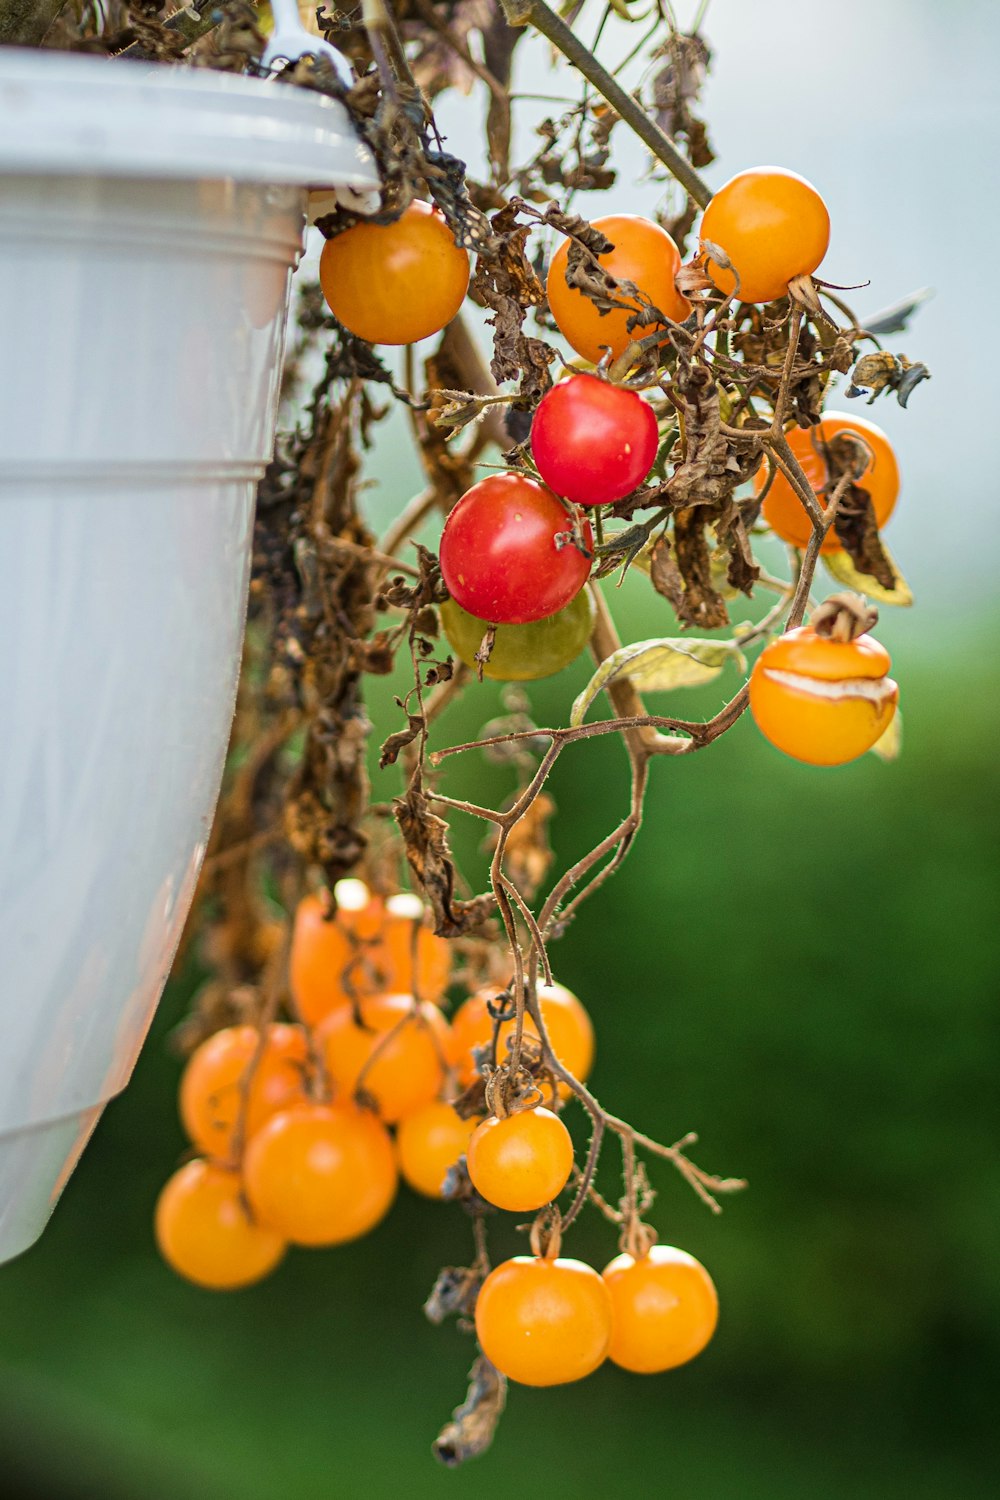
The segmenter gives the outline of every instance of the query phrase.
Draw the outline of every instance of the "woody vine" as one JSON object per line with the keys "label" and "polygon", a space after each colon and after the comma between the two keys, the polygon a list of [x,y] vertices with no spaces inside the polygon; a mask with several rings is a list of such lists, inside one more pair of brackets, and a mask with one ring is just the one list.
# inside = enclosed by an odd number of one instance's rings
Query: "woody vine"
{"label": "woody vine", "polygon": [[[586,900],[621,866],[639,830],[653,761],[704,751],[749,708],[776,748],[818,765],[895,752],[899,721],[887,655],[871,636],[879,605],[909,604],[909,591],[880,534],[899,489],[895,455],[874,423],[826,409],[838,378],[846,400],[908,399],[928,372],[881,342],[904,328],[915,300],[863,325],[820,271],[830,223],[813,185],[777,168],[742,172],[713,196],[700,174],[715,159],[698,101],[710,54],[697,17],[684,31],[670,5],[499,3],[365,0],[358,11],[318,11],[317,28],[351,59],[357,80],[346,95],[322,57],[297,63],[278,81],[339,94],[381,165],[382,194],[313,205],[325,237],[320,285],[302,290],[284,392],[299,422],[281,441],[259,496],[249,633],[229,770],[191,926],[213,971],[177,1041],[187,1056],[181,1110],[197,1154],[167,1185],[156,1219],[163,1254],[181,1273],[210,1286],[246,1285],[277,1265],[287,1243],[332,1244],[372,1229],[391,1204],[398,1167],[417,1190],[462,1204],[474,1229],[471,1265],[443,1271],[425,1311],[466,1320],[480,1339],[468,1396],[436,1441],[437,1457],[456,1464],[489,1446],[511,1379],[536,1386],[584,1377],[609,1356],[629,1369],[659,1372],[695,1356],[712,1335],[717,1304],[709,1273],[684,1252],[657,1245],[646,1159],[667,1159],[712,1211],[743,1183],[695,1164],[693,1135],[663,1144],[607,1109],[586,1084],[593,1038],[582,1003],[558,984],[555,946]],[[240,0],[177,15],[115,2],[64,8],[44,43],[253,72],[265,43],[258,13]],[[620,736],[630,773],[618,820],[594,848],[553,876],[546,781],[562,754],[607,734]],[[381,539],[364,519],[364,460],[395,403],[404,407],[425,483]],[[565,58],[552,77],[574,93],[539,129],[533,155],[514,161],[513,60],[532,31]],[[660,201],[649,217],[583,219],[574,196],[613,186],[613,141],[631,129],[650,150]],[[480,85],[490,175],[476,182],[439,137],[432,107],[443,90]],[[710,680],[761,648],[751,675],[710,721],[650,712],[644,696]],[[668,622],[657,639],[622,644],[600,579],[643,573]],[[560,725],[536,725],[524,687],[588,649],[596,671]],[[389,673],[405,659],[413,678],[369,786],[364,679]],[[506,715],[469,743],[444,743],[437,720],[485,677],[508,681]],[[562,1255],[566,1233],[588,1205],[615,1224],[622,1252],[603,1275]],[[498,806],[448,795],[441,777],[456,756],[516,774],[516,794]],[[480,822],[491,838],[488,890],[468,892],[450,851],[451,820]],[[530,1215],[530,1254],[490,1268],[488,1224],[497,1209]],[[594,1187],[599,1158],[613,1137],[622,1158],[621,1201],[610,1204]],[[753,541],[769,530],[788,543],[785,577],[762,568]],[[589,1144],[578,1161],[560,1116],[575,1101],[589,1120]],[[488,314],[492,347],[481,350],[460,309],[466,295]],[[764,594],[770,603],[755,624],[731,626],[730,603]],[[638,35],[624,58],[608,59],[611,12]],[[413,538],[435,516],[444,524],[435,552]],[[618,75],[640,57],[641,83],[628,92]],[[379,349],[405,346],[401,377]],[[841,590],[820,603],[821,567]]]}

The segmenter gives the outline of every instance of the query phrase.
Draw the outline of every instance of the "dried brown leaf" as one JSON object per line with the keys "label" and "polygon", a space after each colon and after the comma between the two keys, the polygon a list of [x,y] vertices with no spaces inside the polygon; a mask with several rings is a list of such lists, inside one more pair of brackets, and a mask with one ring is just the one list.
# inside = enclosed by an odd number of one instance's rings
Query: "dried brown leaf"
{"label": "dried brown leaf", "polygon": [[430,810],[429,800],[415,783],[404,796],[393,800],[393,812],[403,838],[408,862],[413,876],[425,894],[434,914],[434,929],[438,936],[451,937],[473,931],[482,925],[495,911],[495,901],[492,895],[483,895],[464,902],[455,897],[455,871],[447,837],[447,824]]}
{"label": "dried brown leaf", "polygon": [[448,1467],[456,1467],[466,1460],[479,1456],[489,1448],[506,1402],[506,1378],[480,1353],[470,1372],[470,1383],[465,1402],[454,1411],[452,1420],[447,1423],[433,1445],[434,1456]]}

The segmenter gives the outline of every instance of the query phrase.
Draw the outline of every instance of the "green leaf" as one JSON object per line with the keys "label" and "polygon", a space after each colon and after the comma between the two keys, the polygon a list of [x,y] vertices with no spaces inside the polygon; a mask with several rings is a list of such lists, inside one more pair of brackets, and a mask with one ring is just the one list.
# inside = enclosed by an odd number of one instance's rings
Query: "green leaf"
{"label": "green leaf", "polygon": [[570,723],[573,728],[582,724],[588,709],[600,692],[615,680],[627,677],[639,691],[650,692],[667,691],[678,687],[699,685],[713,680],[728,662],[735,662],[742,671],[745,667],[745,659],[735,644],[729,641],[692,638],[648,640],[621,647],[604,661],[571,707]]}
{"label": "green leaf", "polygon": [[913,602],[913,594],[890,554],[886,550],[885,555],[891,566],[896,580],[894,588],[890,590],[869,575],[860,572],[854,565],[846,551],[839,550],[822,554],[822,561],[834,580],[880,603],[898,606],[910,606]]}
{"label": "green leaf", "polygon": [[901,752],[903,730],[901,713],[897,707],[890,724],[882,735],[871,748],[871,752],[886,762],[897,760]]}

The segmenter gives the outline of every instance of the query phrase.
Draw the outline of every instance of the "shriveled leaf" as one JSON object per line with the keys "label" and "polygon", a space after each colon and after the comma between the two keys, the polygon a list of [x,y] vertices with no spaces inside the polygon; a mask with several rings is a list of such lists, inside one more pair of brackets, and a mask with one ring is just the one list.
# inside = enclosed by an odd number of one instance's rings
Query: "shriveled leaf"
{"label": "shriveled leaf", "polygon": [[480,1353],[470,1372],[470,1382],[465,1402],[454,1411],[452,1420],[446,1424],[433,1445],[434,1456],[447,1467],[456,1467],[466,1460],[479,1456],[488,1449],[493,1439],[497,1424],[505,1406],[507,1385],[506,1378]]}
{"label": "shriveled leaf", "polygon": [[841,550],[822,554],[822,560],[827,570],[837,582],[867,596],[878,603],[900,606],[910,606],[913,602],[913,593],[891,557],[882,547],[895,578],[894,587],[887,588],[873,576],[863,573],[856,568],[848,553]]}
{"label": "shriveled leaf", "polygon": [[459,1267],[445,1267],[439,1273],[431,1292],[424,1305],[423,1311],[430,1322],[439,1327],[450,1316],[467,1317],[472,1315],[479,1289],[482,1283],[482,1273],[475,1268]]}
{"label": "shriveled leaf", "polygon": [[434,929],[438,936],[456,936],[475,930],[494,913],[495,905],[493,895],[484,895],[465,901],[455,897],[455,872],[447,837],[447,824],[430,810],[428,799],[418,786],[411,785],[405,796],[393,800],[393,812],[403,838],[407,858],[412,874],[429,901],[434,915]]}
{"label": "shriveled leaf", "polygon": [[473,294],[493,314],[489,321],[495,330],[490,370],[497,382],[520,379],[520,395],[533,404],[552,384],[549,367],[556,355],[544,342],[524,333],[523,324],[528,308],[544,304],[545,294],[541,282],[525,253],[525,243],[532,225],[518,223],[519,199],[512,202],[490,220],[496,247],[495,255],[478,259],[471,289]]}
{"label": "shriveled leaf", "polygon": [[654,589],[670,602],[682,624],[704,629],[720,628],[728,624],[729,617],[724,600],[712,580],[710,551],[705,531],[704,518],[700,508],[693,507],[675,513],[672,544],[662,536],[655,544],[651,555],[650,576]]}
{"label": "shriveled leaf", "polygon": [[871,748],[871,752],[886,762],[897,760],[901,752],[903,728],[901,715],[898,707],[888,727],[880,738]]}
{"label": "shriveled leaf", "polygon": [[[891,590],[895,585],[895,571],[882,544],[873,504],[869,492],[860,485],[854,483],[849,485],[841,500],[833,524],[833,530],[842,550],[848,554],[852,564],[859,572],[876,580],[884,589]],[[834,439],[826,448],[830,454],[838,440]]]}
{"label": "shriveled leaf", "polygon": [[736,663],[742,671],[745,664],[742,654],[732,642],[692,638],[648,640],[621,647],[604,661],[572,706],[570,724],[575,727],[582,723],[591,704],[610,683],[621,678],[628,678],[639,691],[658,692],[685,686],[695,686],[713,680],[729,661]]}
{"label": "shriveled leaf", "polygon": [[380,748],[379,770],[395,763],[402,750],[416,739],[424,727],[424,715],[408,713],[408,727],[389,735]]}

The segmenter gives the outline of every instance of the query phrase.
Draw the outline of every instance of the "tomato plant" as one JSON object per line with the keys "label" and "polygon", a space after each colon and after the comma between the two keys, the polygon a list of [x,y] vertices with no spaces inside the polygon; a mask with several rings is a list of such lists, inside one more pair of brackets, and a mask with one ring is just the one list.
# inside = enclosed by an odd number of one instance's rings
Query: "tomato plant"
{"label": "tomato plant", "polygon": [[483,620],[499,624],[528,624],[559,612],[581,591],[590,570],[593,536],[589,521],[579,522],[546,487],[523,475],[510,473],[483,478],[463,495],[447,518],[440,542],[441,573],[453,598],[463,609]]}
{"label": "tomato plant", "polygon": [[655,459],[659,441],[659,429],[653,409],[638,394],[581,373],[558,383],[542,398],[533,420],[531,434],[532,454],[542,479],[558,496],[585,506],[612,504],[634,491],[647,476]]}
{"label": "tomato plant", "polygon": [[477,1118],[462,1118],[451,1103],[439,1100],[405,1115],[399,1125],[396,1141],[400,1172],[409,1186],[426,1197],[444,1199],[446,1178],[466,1153],[469,1140],[477,1125]]}
{"label": "tomato plant", "polygon": [[611,1300],[605,1283],[593,1268],[575,1259],[519,1256],[501,1263],[485,1279],[476,1304],[476,1332],[485,1355],[507,1378],[533,1387],[570,1383],[590,1375],[606,1359],[612,1331]]}
{"label": "tomato plant", "polygon": [[516,1212],[535,1212],[557,1197],[567,1183],[574,1161],[573,1144],[567,1128],[558,1115],[541,1106],[517,1111],[499,1118],[493,1115],[479,1124],[469,1141],[467,1155],[469,1176],[473,1186],[486,1201],[500,1208]]}
{"label": "tomato plant", "polygon": [[358,223],[324,244],[319,271],[324,297],[335,317],[354,335],[375,344],[398,345],[412,343],[439,332],[456,315],[465,297],[469,279],[469,255],[455,244],[454,237],[442,215],[426,202],[414,200],[393,224]]}
{"label": "tomato plant", "polygon": [[[449,1045],[449,1059],[462,1082],[471,1083],[478,1075],[476,1049],[491,1048],[495,1032],[495,1056],[502,1062],[516,1030],[515,1018],[502,1019],[504,991],[487,987],[473,995],[460,1006],[453,1017]],[[557,1060],[580,1081],[586,1080],[593,1065],[595,1047],[593,1026],[587,1011],[575,995],[561,985],[538,985],[537,997],[540,1020]],[[524,1030],[529,1039],[538,1041],[539,1025],[530,1017],[524,1020]]]}
{"label": "tomato plant", "polygon": [[[609,1358],[632,1372],[664,1372],[695,1357],[714,1334],[719,1302],[709,1271],[683,1250],[655,1244],[653,1173],[672,1169],[712,1211],[746,1184],[698,1165],[689,1134],[672,1143],[638,1131],[621,1112],[631,1082],[606,1071],[591,1089],[596,1026],[615,1024],[619,951],[632,932],[610,932],[581,998],[560,985],[559,942],[639,837],[652,764],[708,751],[747,711],[779,752],[824,767],[898,749],[898,689],[874,632],[879,604],[909,603],[909,588],[881,541],[901,484],[895,451],[875,424],[833,409],[834,393],[908,403],[928,370],[883,344],[914,309],[862,321],[818,272],[841,204],[784,168],[748,168],[712,191],[702,174],[714,161],[698,97],[708,45],[656,9],[636,93],[629,93],[543,0],[478,8],[459,36],[432,5],[408,11],[403,34],[383,0],[336,22],[358,76],[342,102],[383,170],[377,205],[341,192],[321,215],[320,288],[303,288],[286,390],[287,431],[259,491],[248,652],[224,794],[203,883],[198,922],[212,976],[189,1021],[181,1113],[202,1160],[170,1179],[156,1216],[162,1253],[183,1276],[219,1287],[257,1280],[293,1245],[334,1245],[370,1232],[390,1210],[398,1177],[471,1227],[469,1265],[445,1267],[426,1304],[435,1322],[454,1314],[480,1341],[466,1402],[444,1428],[436,1451],[450,1464],[483,1452],[503,1408],[505,1380],[540,1386],[581,1379]],[[578,104],[540,126],[541,150],[518,161],[511,112],[513,50],[534,28],[587,75]],[[367,508],[366,462],[391,411],[413,439],[421,481],[377,538]],[[479,178],[445,149],[432,113],[438,93],[465,76],[471,60],[491,99]],[[557,807],[549,775],[608,735],[620,740],[622,773],[595,772],[594,807],[608,822],[590,849],[578,847],[579,809]],[[585,218],[577,209],[614,182],[613,146],[630,130],[672,182],[663,198],[647,173],[632,188],[632,213]],[[601,1213],[620,1252],[601,1275],[560,1250],[581,1213]],[[530,1254],[490,1264],[495,1208],[531,1215]],[[615,587],[626,576],[653,621],[641,640],[621,640]],[[576,699],[526,688],[588,653],[594,670]],[[368,683],[394,674],[393,722],[374,755]],[[683,689],[716,682],[719,707],[708,717],[685,717]],[[796,548],[779,577],[756,551],[767,530]],[[606,1198],[607,1152],[619,1153],[621,1197]],[[564,1109],[586,1117],[586,1147],[575,1152]],[[846,590],[822,600],[822,568]],[[596,373],[563,362],[566,345]],[[652,913],[656,942],[671,913]],[[372,346],[406,345],[396,359]]]}
{"label": "tomato plant", "polygon": [[[861,505],[870,500],[875,523],[880,532],[895,509],[900,485],[898,464],[891,444],[885,433],[872,422],[852,415],[826,412],[817,426],[808,429],[796,428],[789,435],[789,446],[818,500],[824,503],[838,476],[834,469],[855,479]],[[814,530],[809,515],[785,474],[776,467],[770,474],[760,470],[755,478],[756,493],[763,494],[762,515],[772,530],[785,541],[804,550]],[[824,554],[842,549],[836,525],[826,535],[820,548]],[[851,515],[850,502],[841,505],[840,515],[846,518]]]}
{"label": "tomato plant", "polygon": [[877,641],[864,634],[848,640],[835,639],[812,626],[802,626],[771,642],[760,656],[750,679],[750,707],[757,725],[772,744],[790,756],[813,765],[839,765],[857,758],[876,744],[888,730],[898,707],[898,685],[887,675],[891,664],[889,654]]}
{"label": "tomato plant", "polygon": [[262,1035],[252,1026],[224,1028],[205,1040],[188,1061],[181,1081],[179,1104],[183,1126],[196,1148],[219,1161],[231,1161],[239,1155],[238,1125],[251,1135],[271,1114],[307,1099],[308,1042],[301,1027],[273,1023]]}
{"label": "tomato plant", "polygon": [[795,173],[782,168],[762,167],[740,172],[714,194],[703,215],[700,234],[703,244],[713,244],[726,253],[730,268],[715,263],[706,248],[706,261],[712,281],[722,292],[735,294],[746,303],[765,303],[785,296],[792,278],[813,273],[826,255],[830,235],[830,218],[826,204],[814,186]]}
{"label": "tomato plant", "polygon": [[397,1170],[391,1137],[374,1115],[346,1104],[304,1106],[272,1116],[250,1140],[243,1162],[245,1192],[258,1223],[296,1244],[314,1246],[339,1244],[367,1234],[387,1213],[396,1194]]}
{"label": "tomato plant", "polygon": [[[589,591],[581,589],[568,605],[543,619],[520,625],[503,625],[497,628],[489,655],[483,667],[483,675],[492,680],[510,682],[532,681],[553,675],[575,660],[586,647],[593,629],[594,607]],[[474,669],[477,665],[477,654],[490,627],[489,623],[470,614],[453,599],[447,599],[440,607],[442,627],[450,645],[461,661]]]}
{"label": "tomato plant", "polygon": [[[613,246],[597,255],[597,265],[612,279],[632,282],[647,301],[669,321],[684,322],[691,310],[688,300],[676,289],[675,278],[681,264],[679,251],[668,233],[654,222],[637,215],[614,215],[594,220],[592,228]],[[642,336],[628,325],[643,304],[627,292],[615,299],[621,304],[604,313],[577,287],[568,285],[570,241],[563,241],[552,256],[546,286],[550,309],[560,331],[578,354],[596,365],[609,350],[612,360],[622,355],[633,339]],[[657,318],[651,326],[666,326]]]}
{"label": "tomato plant", "polygon": [[607,1266],[602,1275],[611,1297],[613,1329],[608,1358],[620,1366],[635,1373],[654,1374],[686,1363],[703,1351],[714,1333],[718,1319],[718,1295],[708,1271],[693,1256],[669,1246],[653,1245],[636,1256],[624,1251]]}
{"label": "tomato plant", "polygon": [[317,1034],[330,1080],[342,1098],[361,1090],[370,1097],[382,1118],[391,1124],[436,1099],[444,1081],[444,1060],[448,1050],[450,1029],[440,1011],[430,1002],[417,1003],[412,995],[381,994],[360,1001],[356,1015],[353,1007],[341,1007],[324,1021]]}
{"label": "tomato plant", "polygon": [[155,1235],[160,1252],[169,1265],[182,1276],[200,1286],[215,1290],[230,1290],[252,1285],[272,1272],[284,1256],[287,1244],[279,1232],[255,1223],[243,1200],[243,1182],[239,1172],[202,1160],[194,1160],[181,1167],[169,1180],[159,1196],[155,1212]]}

